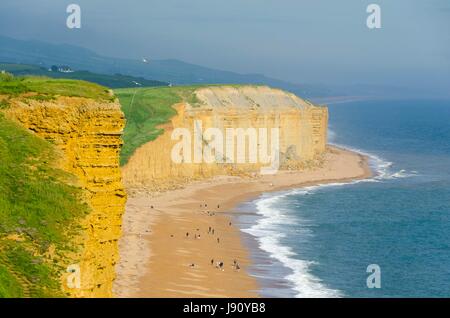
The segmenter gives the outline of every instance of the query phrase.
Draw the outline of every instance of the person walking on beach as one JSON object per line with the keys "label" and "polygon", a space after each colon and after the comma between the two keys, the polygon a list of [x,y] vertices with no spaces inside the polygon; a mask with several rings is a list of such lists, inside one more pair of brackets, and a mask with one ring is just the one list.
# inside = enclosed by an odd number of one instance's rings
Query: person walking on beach
{"label": "person walking on beach", "polygon": [[217,238],[217,243],[220,243],[220,238]]}
{"label": "person walking on beach", "polygon": [[189,236],[189,232],[187,232],[186,235],[187,238]]}

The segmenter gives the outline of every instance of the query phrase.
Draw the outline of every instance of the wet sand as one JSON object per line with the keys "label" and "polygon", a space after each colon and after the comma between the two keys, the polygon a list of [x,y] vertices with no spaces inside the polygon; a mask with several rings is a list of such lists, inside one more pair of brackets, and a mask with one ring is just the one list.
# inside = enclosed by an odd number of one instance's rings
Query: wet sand
{"label": "wet sand", "polygon": [[[165,192],[157,195],[139,194],[129,197],[123,221],[123,236],[119,243],[121,260],[117,266],[117,278],[114,285],[114,294],[118,297],[258,297],[258,281],[247,272],[250,261],[249,254],[243,244],[239,229],[233,225],[230,215],[236,206],[265,192],[277,191],[304,186],[334,182],[346,182],[350,180],[368,178],[372,175],[369,167],[367,158],[357,153],[330,146],[322,167],[304,171],[282,171],[275,175],[252,178],[228,177],[224,176],[192,183],[184,188]],[[234,260],[239,266],[239,270],[234,265]],[[224,267],[218,266],[221,261]]]}

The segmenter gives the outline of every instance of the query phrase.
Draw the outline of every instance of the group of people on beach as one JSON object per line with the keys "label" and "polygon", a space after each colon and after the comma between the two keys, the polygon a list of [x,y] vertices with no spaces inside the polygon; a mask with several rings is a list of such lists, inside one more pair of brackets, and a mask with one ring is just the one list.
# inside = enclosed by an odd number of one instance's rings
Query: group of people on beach
{"label": "group of people on beach", "polygon": [[[218,270],[224,271],[224,262],[222,261],[218,261],[215,263],[214,259],[211,259],[211,266],[215,266]],[[240,266],[237,260],[233,260],[233,262],[232,266],[236,271],[240,271]],[[210,226],[209,225],[207,234],[209,235],[213,235],[214,236],[216,232],[214,228]],[[215,214],[216,213],[209,210],[206,211],[206,212],[208,216],[214,216]],[[200,239],[201,235],[196,233],[194,233],[194,239]],[[200,204],[200,208],[208,208],[208,206],[205,202],[205,204]],[[190,237],[190,232],[186,232],[186,238]],[[194,262],[189,265],[192,268],[196,267],[195,266]],[[218,245],[220,242],[220,237],[216,238]],[[220,209],[220,205],[218,204],[216,209]],[[197,227],[196,232],[197,232],[201,231]],[[233,223],[229,222],[229,226],[233,225],[231,224]]]}
{"label": "group of people on beach", "polygon": [[[215,264],[215,267],[220,270],[224,271],[224,262],[222,261],[217,261]],[[236,259],[234,259],[233,262],[232,266],[236,271],[240,271],[240,266]],[[214,236],[216,231],[213,227],[209,226],[207,234],[209,235],[213,235]],[[194,231],[194,239],[200,239],[201,237],[199,228],[197,228],[195,233]],[[210,216],[214,216],[216,214],[215,213],[208,210],[208,211],[205,212]],[[205,203],[204,205],[200,203],[200,208],[206,208],[209,206]],[[188,238],[191,236],[191,233],[187,232],[186,231],[185,237]],[[195,263],[191,263],[188,267],[195,268]],[[218,245],[220,242],[220,237],[216,238]],[[214,264],[214,259],[211,259],[211,266],[213,266]],[[220,205],[218,204],[216,209],[220,209]],[[151,205],[151,209],[155,209],[153,205]],[[229,222],[229,226],[233,225],[231,224],[233,223]],[[173,233],[170,237],[174,237]]]}
{"label": "group of people on beach", "polygon": [[[216,268],[221,270],[224,271],[224,263],[223,261],[219,261],[217,262],[216,263]],[[235,260],[233,260],[233,264],[232,266],[235,270],[239,271],[240,269],[239,263]],[[211,259],[211,265],[214,265],[214,259]]]}

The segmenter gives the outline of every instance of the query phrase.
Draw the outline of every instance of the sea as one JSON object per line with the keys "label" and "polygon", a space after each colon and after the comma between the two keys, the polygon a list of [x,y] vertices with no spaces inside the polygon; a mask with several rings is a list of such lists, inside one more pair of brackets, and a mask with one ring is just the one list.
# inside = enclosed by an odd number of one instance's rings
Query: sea
{"label": "sea", "polygon": [[361,152],[369,156],[374,178],[346,183],[326,184],[264,194],[252,201],[242,203],[237,221],[251,253],[252,263],[249,272],[259,280],[261,288],[260,294],[265,297],[349,297],[353,298],[376,297],[450,297],[450,100],[368,100],[329,104],[329,143]]}

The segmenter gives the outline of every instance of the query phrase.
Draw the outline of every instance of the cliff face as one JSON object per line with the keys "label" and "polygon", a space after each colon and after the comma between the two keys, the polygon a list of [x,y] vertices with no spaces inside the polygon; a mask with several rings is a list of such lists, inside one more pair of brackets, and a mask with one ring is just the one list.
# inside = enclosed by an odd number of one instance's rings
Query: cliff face
{"label": "cliff face", "polygon": [[66,278],[69,273],[62,276],[62,284],[65,292],[74,297],[105,297],[112,296],[112,283],[115,276],[114,267],[118,259],[118,253],[117,242],[121,234],[121,218],[126,200],[126,195],[122,184],[119,163],[119,154],[122,143],[121,136],[125,121],[118,102],[97,102],[91,99],[72,97],[59,97],[52,101],[41,101],[29,100],[25,103],[19,100],[13,100],[10,107],[6,112],[6,116],[18,122],[25,127],[42,137],[53,142],[63,153],[62,159],[60,163],[61,168],[77,176],[77,185],[84,189],[85,200],[90,207],[91,212],[81,221],[82,231],[82,236],[74,239],[81,248],[73,257],[73,264],[79,268],[81,288],[69,288],[66,283]]}
{"label": "cliff face", "polygon": [[[200,129],[204,132],[209,128],[216,128],[223,133],[225,148],[227,143],[233,142],[237,145],[237,139],[231,140],[226,133],[228,128],[254,128],[258,133],[260,128],[267,128],[268,143],[267,147],[270,152],[271,142],[271,128],[279,128],[279,150],[281,169],[298,169],[314,163],[326,149],[328,113],[326,108],[314,106],[292,94],[279,90],[266,87],[244,86],[237,87],[223,86],[202,88],[195,92],[195,103],[182,102],[176,105],[177,115],[172,118],[170,123],[163,126],[165,132],[156,139],[138,148],[123,169],[124,182],[127,188],[146,188],[151,191],[170,189],[181,183],[217,175],[254,175],[260,173],[262,167],[269,166],[260,161],[254,162],[248,161],[250,138],[246,140],[246,147],[240,164],[239,155],[236,149],[232,163],[183,162],[179,163],[172,161],[172,150],[179,140],[172,140],[172,134],[176,128],[186,128],[193,137],[195,129]],[[205,150],[209,141],[203,139],[199,142],[206,144]],[[192,142],[191,152],[195,153],[195,146]],[[218,153],[213,154],[217,157]]]}

